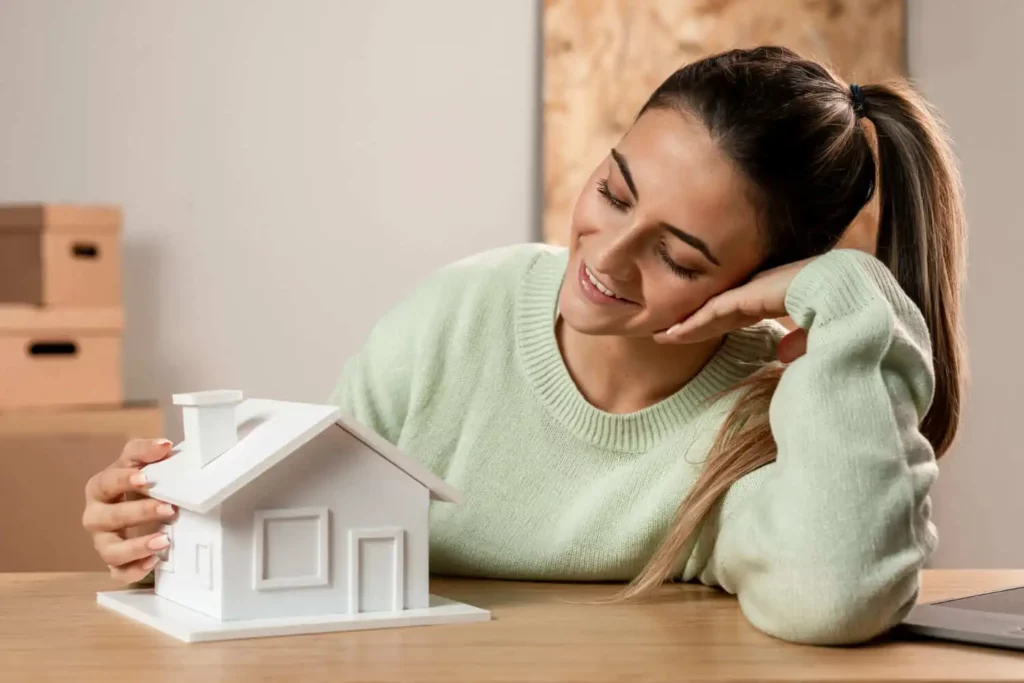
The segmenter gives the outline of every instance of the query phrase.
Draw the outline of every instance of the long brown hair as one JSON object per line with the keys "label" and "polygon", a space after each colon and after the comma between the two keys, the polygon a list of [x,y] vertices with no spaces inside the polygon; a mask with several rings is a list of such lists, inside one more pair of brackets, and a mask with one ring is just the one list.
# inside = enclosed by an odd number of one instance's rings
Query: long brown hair
{"label": "long brown hair", "polygon": [[[934,400],[920,427],[939,457],[945,453],[955,436],[960,416],[965,367],[958,288],[965,268],[965,225],[959,177],[945,130],[928,104],[903,80],[852,89],[824,67],[779,46],[724,52],[684,67],[668,78],[653,94],[638,116],[651,109],[672,109],[701,120],[721,148],[757,187],[763,218],[763,238],[767,255],[762,269],[818,255],[834,247],[850,223],[873,196],[877,179],[880,207],[876,256],[887,266],[924,316],[931,338],[936,381]],[[733,390],[741,392],[719,431],[699,477],[679,507],[667,535],[639,575],[614,598],[624,600],[646,594],[677,572],[683,549],[730,486],[745,475],[775,460],[777,451],[768,420],[768,407],[785,366],[772,362]],[[861,118],[874,125],[877,157]]]}

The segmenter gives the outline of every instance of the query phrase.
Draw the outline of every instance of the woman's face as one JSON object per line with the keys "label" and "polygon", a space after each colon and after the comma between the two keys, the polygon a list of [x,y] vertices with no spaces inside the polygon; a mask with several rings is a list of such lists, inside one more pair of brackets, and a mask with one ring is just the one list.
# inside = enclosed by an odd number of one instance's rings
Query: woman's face
{"label": "woman's face", "polygon": [[686,318],[711,297],[745,281],[762,261],[763,251],[750,183],[717,147],[701,124],[675,111],[651,110],[644,114],[591,175],[576,204],[572,221],[569,268],[559,298],[560,313],[567,324],[585,334],[649,337]]}

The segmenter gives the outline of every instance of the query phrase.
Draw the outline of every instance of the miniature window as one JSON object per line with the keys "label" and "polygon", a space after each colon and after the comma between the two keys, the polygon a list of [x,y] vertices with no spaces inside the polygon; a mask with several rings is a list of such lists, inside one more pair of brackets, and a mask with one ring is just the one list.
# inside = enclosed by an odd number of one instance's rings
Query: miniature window
{"label": "miniature window", "polygon": [[156,553],[160,559],[155,568],[159,571],[170,573],[175,572],[175,561],[173,525],[162,525],[159,531],[167,536],[170,543],[168,547]]}
{"label": "miniature window", "polygon": [[207,543],[197,543],[195,547],[195,575],[197,585],[204,590],[213,590],[213,559],[211,545]]}
{"label": "miniature window", "polygon": [[268,510],[255,511],[254,520],[254,589],[261,590],[328,585],[329,536],[328,531],[328,508],[324,507]]}

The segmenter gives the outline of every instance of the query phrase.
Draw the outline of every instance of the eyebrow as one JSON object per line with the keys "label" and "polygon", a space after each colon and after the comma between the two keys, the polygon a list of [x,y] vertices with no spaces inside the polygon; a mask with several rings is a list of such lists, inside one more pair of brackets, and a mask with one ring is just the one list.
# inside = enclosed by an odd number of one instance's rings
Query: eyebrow
{"label": "eyebrow", "polygon": [[704,241],[693,235],[675,227],[665,223],[661,223],[660,227],[669,232],[682,241],[693,247],[704,255],[706,259],[716,266],[721,265],[717,258],[713,255]]}
{"label": "eyebrow", "polygon": [[[660,227],[669,232],[679,239],[702,253],[708,261],[717,266],[721,265],[717,258],[713,255],[705,242],[699,238],[691,234],[666,223],[661,223]],[[639,195],[626,159],[616,149],[612,148],[611,154],[635,200],[639,200]]]}
{"label": "eyebrow", "polygon": [[626,160],[618,151],[613,148],[611,154],[617,165],[626,183],[634,198],[634,199],[639,200],[639,195]]}

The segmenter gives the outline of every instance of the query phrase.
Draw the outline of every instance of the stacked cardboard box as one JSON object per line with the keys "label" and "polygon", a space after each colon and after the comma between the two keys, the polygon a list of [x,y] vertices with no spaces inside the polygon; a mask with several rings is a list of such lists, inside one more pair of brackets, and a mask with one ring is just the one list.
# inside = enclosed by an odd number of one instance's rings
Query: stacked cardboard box
{"label": "stacked cardboard box", "polygon": [[155,406],[124,406],[121,362],[123,322],[121,295],[120,208],[100,205],[0,205],[0,482],[0,571],[102,569],[80,524],[84,485],[89,476],[114,460],[127,438],[161,436],[160,414]]}
{"label": "stacked cardboard box", "polygon": [[121,362],[121,337],[123,326],[121,287],[120,211],[115,207],[20,205],[0,207],[0,410],[81,405],[115,405],[122,401]]}

